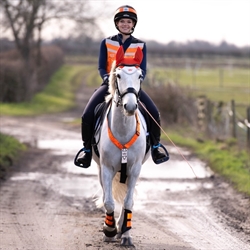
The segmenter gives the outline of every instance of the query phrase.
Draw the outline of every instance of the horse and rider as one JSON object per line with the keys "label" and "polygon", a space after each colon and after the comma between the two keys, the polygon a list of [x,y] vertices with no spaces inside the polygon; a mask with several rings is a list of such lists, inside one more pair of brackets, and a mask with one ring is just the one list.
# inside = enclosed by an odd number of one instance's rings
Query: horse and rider
{"label": "horse and rider", "polygon": [[[160,143],[160,115],[156,106],[149,96],[142,90],[141,86],[147,71],[147,52],[146,43],[132,36],[134,30],[137,23],[137,13],[133,7],[126,5],[118,8],[114,16],[114,23],[119,32],[118,34],[107,38],[102,41],[100,46],[99,63],[99,73],[103,80],[101,86],[94,92],[84,110],[82,117],[82,138],[84,147],[77,153],[74,163],[80,167],[87,168],[91,165],[92,155],[98,167],[99,175],[99,179],[103,192],[99,200],[101,206],[104,206],[106,214],[103,227],[104,241],[113,241],[117,239],[121,239],[121,245],[133,245],[130,233],[132,226],[133,194],[134,194],[136,183],[139,177],[142,166],[149,156],[151,146],[151,153],[153,161],[157,164],[167,161],[169,157],[168,153],[164,146]],[[117,223],[115,219],[115,201],[122,204],[119,217]],[[142,112],[143,107],[147,112]],[[83,157],[80,153],[84,153]]]}

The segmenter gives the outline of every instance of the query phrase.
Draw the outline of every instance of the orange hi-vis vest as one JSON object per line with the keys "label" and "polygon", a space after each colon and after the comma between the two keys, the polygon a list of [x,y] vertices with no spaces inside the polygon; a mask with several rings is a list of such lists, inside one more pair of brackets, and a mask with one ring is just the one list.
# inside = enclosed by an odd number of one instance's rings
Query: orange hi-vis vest
{"label": "orange hi-vis vest", "polygon": [[[115,59],[116,54],[120,46],[119,42],[117,41],[112,40],[108,38],[106,39],[107,55],[107,66],[106,71],[109,73],[111,70],[112,64]],[[133,43],[133,41],[127,49],[124,56],[125,58],[129,58],[134,57],[137,49],[139,46],[142,50],[144,45],[144,43],[143,42],[137,43],[139,42]]]}

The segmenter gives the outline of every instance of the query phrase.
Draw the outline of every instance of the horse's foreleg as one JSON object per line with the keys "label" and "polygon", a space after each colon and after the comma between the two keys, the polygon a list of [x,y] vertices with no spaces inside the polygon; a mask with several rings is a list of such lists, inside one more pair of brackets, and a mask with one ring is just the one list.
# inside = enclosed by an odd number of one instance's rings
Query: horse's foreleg
{"label": "horse's foreleg", "polygon": [[127,193],[124,201],[124,205],[120,214],[118,221],[118,238],[121,238],[121,245],[126,246],[133,246],[131,234],[130,236],[130,230],[132,227],[132,216],[133,202],[133,198],[135,187],[136,182],[138,177],[133,176],[129,176],[127,184],[128,188],[127,189]]}
{"label": "horse's foreleg", "polygon": [[114,213],[115,205],[112,193],[112,182],[114,175],[114,173],[110,168],[103,166],[101,170],[101,177],[103,192],[103,201],[105,209],[108,214],[111,214],[113,211]]}
{"label": "horse's foreleg", "polygon": [[104,237],[104,241],[113,241],[114,237],[117,233],[116,222],[115,223],[114,213],[115,205],[114,200],[112,194],[112,182],[114,175],[112,171],[108,168],[105,168],[103,165],[101,172],[101,177],[103,192],[103,201],[106,212],[105,223],[104,221],[103,231],[105,235]]}

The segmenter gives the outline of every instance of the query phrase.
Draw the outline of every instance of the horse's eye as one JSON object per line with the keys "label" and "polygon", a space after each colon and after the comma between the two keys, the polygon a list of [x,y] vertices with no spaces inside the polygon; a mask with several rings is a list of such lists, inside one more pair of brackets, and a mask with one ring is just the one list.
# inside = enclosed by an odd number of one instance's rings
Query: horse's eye
{"label": "horse's eye", "polygon": [[115,75],[118,76],[116,77],[120,79],[121,78],[120,74]]}

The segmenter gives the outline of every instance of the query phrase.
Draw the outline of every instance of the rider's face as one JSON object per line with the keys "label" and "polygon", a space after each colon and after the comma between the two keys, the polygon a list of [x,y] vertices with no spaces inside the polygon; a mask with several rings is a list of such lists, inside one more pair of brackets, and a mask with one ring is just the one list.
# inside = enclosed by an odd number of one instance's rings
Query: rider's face
{"label": "rider's face", "polygon": [[131,30],[134,26],[134,21],[130,19],[126,18],[123,18],[121,19],[116,23],[120,32],[123,33],[130,33]]}

